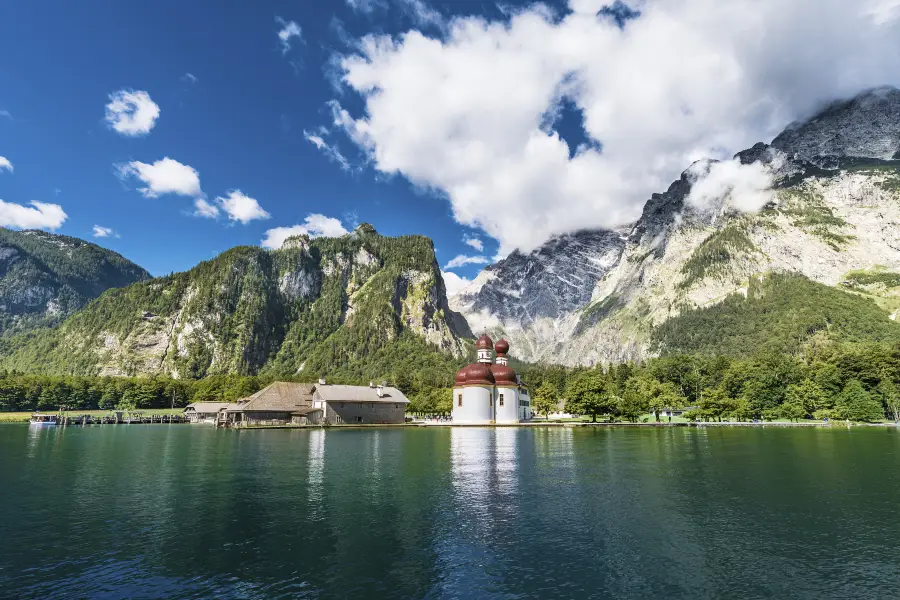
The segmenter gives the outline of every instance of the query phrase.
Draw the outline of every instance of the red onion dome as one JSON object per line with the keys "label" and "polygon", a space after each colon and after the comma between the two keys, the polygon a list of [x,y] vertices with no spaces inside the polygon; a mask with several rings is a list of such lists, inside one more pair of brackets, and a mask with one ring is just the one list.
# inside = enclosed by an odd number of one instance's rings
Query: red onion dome
{"label": "red onion dome", "polygon": [[509,342],[502,338],[495,344],[494,348],[498,355],[504,355],[508,354],[510,346],[509,347]]}
{"label": "red onion dome", "polygon": [[485,333],[477,340],[475,346],[476,350],[490,350],[494,348],[493,342],[491,338]]}
{"label": "red onion dome", "polygon": [[474,363],[468,365],[459,371],[456,376],[456,385],[494,385],[494,377],[492,373],[490,365],[478,363]]}
{"label": "red onion dome", "polygon": [[515,370],[505,365],[497,364],[493,364],[491,367],[491,371],[496,385],[513,386],[518,385],[518,379]]}

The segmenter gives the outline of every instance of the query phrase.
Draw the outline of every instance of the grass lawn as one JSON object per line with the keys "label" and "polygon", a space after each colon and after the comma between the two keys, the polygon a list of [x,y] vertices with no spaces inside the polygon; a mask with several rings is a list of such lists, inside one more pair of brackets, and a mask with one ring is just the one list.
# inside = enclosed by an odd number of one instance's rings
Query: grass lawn
{"label": "grass lawn", "polygon": [[[33,412],[0,412],[0,423],[7,422],[28,422]],[[143,413],[144,416],[157,415],[182,414],[184,408],[177,408],[173,409],[165,408],[157,409],[140,409],[135,411],[135,413]],[[114,411],[104,410],[78,410],[74,411],[66,411],[65,414],[72,416],[90,415],[94,417],[100,417],[109,415]],[[40,411],[45,414],[56,414],[56,411]]]}

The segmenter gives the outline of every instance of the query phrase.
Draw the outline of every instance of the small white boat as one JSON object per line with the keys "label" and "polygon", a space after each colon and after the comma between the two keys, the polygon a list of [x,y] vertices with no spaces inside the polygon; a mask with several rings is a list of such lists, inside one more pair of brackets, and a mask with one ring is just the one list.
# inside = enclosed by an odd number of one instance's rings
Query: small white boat
{"label": "small white boat", "polygon": [[50,414],[34,413],[30,420],[30,426],[55,426],[59,424],[59,419],[57,414]]}

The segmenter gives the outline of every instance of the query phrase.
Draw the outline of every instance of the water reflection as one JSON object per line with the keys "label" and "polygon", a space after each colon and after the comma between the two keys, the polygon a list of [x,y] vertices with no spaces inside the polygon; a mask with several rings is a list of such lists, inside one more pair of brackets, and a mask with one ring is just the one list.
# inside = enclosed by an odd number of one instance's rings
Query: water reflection
{"label": "water reflection", "polygon": [[186,598],[544,598],[891,597],[900,576],[900,527],[894,521],[900,440],[895,431],[795,431],[720,429],[447,428],[396,430],[224,431],[200,427],[154,425],[41,431],[0,427],[0,598],[109,597]]}

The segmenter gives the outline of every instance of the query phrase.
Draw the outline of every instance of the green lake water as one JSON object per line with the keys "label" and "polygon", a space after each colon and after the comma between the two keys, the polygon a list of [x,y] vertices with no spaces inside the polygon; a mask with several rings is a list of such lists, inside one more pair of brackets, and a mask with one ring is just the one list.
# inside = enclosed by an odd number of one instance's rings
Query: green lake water
{"label": "green lake water", "polygon": [[24,425],[0,425],[0,598],[810,598],[888,598],[900,596],[900,432],[892,428],[817,429],[749,428],[466,428],[226,431],[190,425],[108,426],[34,429]]}

